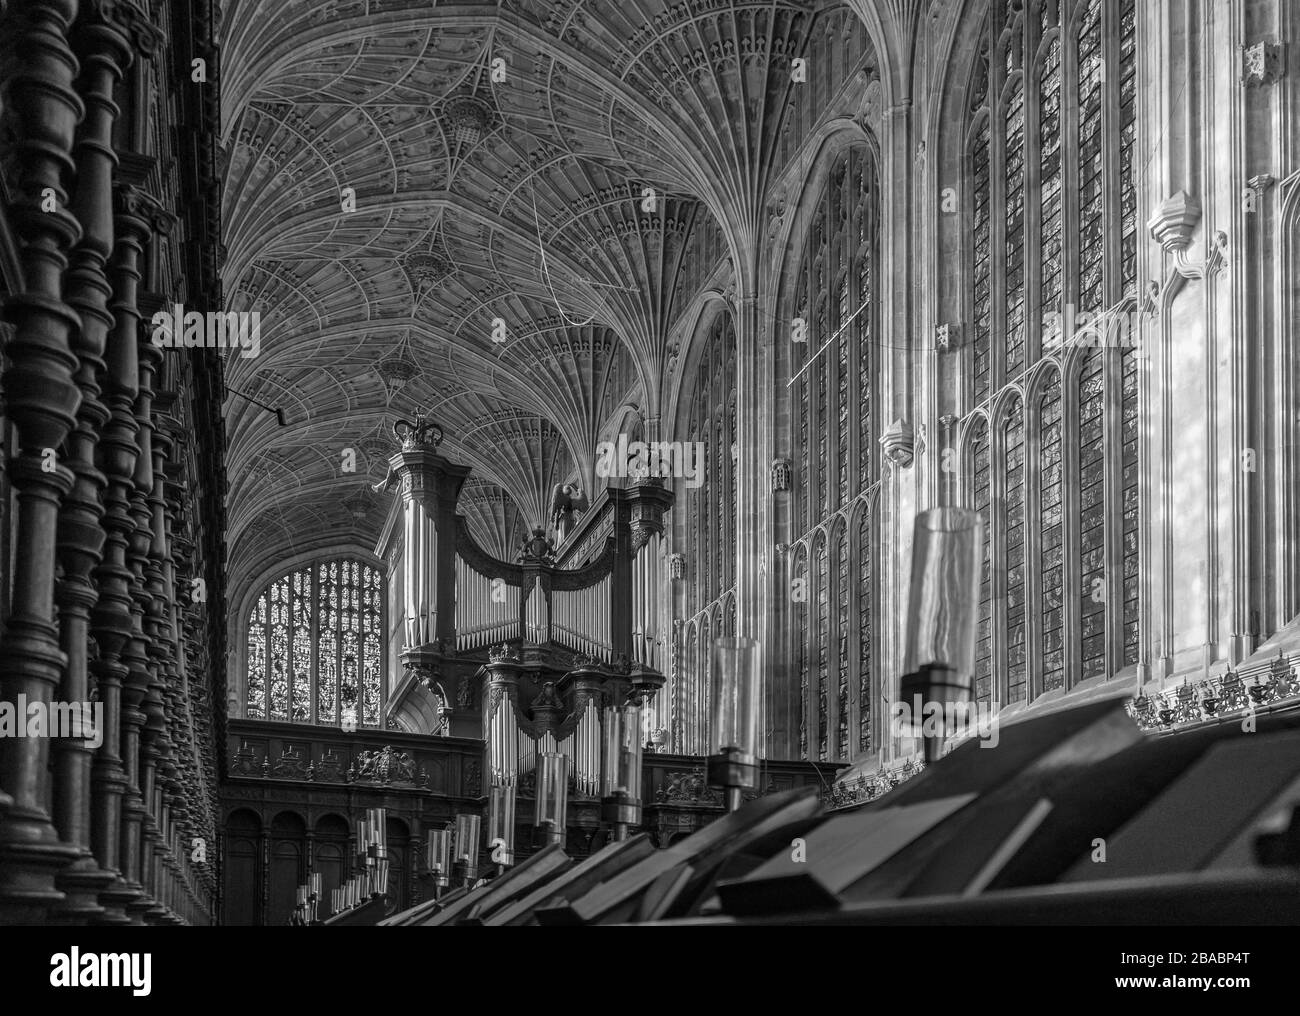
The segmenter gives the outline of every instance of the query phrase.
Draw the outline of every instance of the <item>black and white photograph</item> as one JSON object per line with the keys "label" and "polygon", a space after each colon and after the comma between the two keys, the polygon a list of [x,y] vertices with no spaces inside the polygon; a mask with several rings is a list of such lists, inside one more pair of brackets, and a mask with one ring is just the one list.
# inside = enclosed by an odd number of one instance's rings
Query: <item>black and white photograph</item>
{"label": "black and white photograph", "polygon": [[[437,988],[484,947],[463,940],[225,929],[481,927],[717,929],[734,943],[698,953],[718,975],[738,963],[742,929],[829,928],[815,963],[858,949],[918,985],[954,925],[968,956],[1078,947],[1069,985],[1111,999],[1185,993],[1258,1004],[1290,968],[1265,926],[1300,925],[1300,2],[1278,0],[9,0],[0,4],[0,919],[30,955],[16,980],[56,998],[198,1000],[179,957],[200,946],[231,964],[282,949],[360,989],[385,955],[426,963]],[[654,970],[689,947],[679,934],[646,956]],[[295,976],[262,997],[302,1003]]]}

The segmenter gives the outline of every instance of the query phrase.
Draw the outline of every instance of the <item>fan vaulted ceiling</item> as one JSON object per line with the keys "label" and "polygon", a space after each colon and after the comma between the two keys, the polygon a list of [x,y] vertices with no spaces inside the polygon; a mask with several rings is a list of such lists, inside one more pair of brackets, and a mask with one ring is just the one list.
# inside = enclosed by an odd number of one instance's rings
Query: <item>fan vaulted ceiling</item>
{"label": "fan vaulted ceiling", "polygon": [[[224,14],[222,59],[224,284],[230,308],[261,313],[261,356],[227,359],[227,385],[286,411],[289,425],[233,394],[227,402],[230,570],[233,584],[274,560],[342,541],[373,543],[383,522],[385,501],[367,490],[385,471],[394,419],[428,408],[446,431],[445,451],[474,470],[461,505],[482,541],[504,555],[514,550],[523,526],[544,523],[550,486],[575,476],[589,486],[599,429],[629,404],[658,413],[665,384],[668,327],[683,302],[681,271],[694,231],[723,222],[734,246],[757,234],[767,155],[787,101],[789,60],[802,50],[813,15],[812,3],[713,0],[668,4],[655,0],[513,0],[445,6],[426,0],[235,0]],[[656,193],[653,211],[641,202],[645,187]]]}

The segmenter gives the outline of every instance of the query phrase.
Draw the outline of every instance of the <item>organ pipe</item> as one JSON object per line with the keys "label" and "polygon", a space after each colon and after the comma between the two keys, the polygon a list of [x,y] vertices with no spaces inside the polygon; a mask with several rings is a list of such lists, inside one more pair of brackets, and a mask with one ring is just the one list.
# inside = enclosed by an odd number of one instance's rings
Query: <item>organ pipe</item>
{"label": "organ pipe", "polygon": [[471,649],[512,640],[518,637],[519,587],[500,579],[494,579],[477,572],[458,554],[456,560],[456,618],[457,644],[459,649]]}

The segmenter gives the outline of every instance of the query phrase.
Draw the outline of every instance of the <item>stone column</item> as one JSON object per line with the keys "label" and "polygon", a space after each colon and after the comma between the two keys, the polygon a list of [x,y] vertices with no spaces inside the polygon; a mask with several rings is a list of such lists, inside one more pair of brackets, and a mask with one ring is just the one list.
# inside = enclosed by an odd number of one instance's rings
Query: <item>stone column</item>
{"label": "stone column", "polygon": [[[80,321],[61,298],[68,251],[81,235],[76,219],[69,213],[66,181],[71,173],[74,130],[85,109],[71,87],[78,68],[66,35],[77,12],[77,0],[31,0],[8,11],[0,30],[6,45],[0,65],[7,68],[7,120],[13,136],[13,201],[9,210],[22,265],[22,288],[8,298],[3,313],[16,330],[6,350],[9,365],[0,379],[8,417],[15,426],[18,449],[6,466],[17,494],[11,612],[0,640],[0,700],[48,704],[62,679],[65,663],[54,615],[55,553],[58,503],[72,487],[74,475],[57,453],[73,426],[81,395],[73,376],[79,364],[71,343]],[[0,831],[0,924],[42,921],[47,907],[63,900],[54,883],[56,873],[78,855],[77,849],[61,844],[47,810],[49,737],[0,737],[0,785],[13,799]]]}
{"label": "stone column", "polygon": [[[772,411],[774,362],[772,329],[760,323],[772,315],[767,305],[760,313],[756,264],[743,268],[743,284],[734,308],[736,319],[737,378],[736,461],[736,546],[730,549],[736,556],[736,636],[754,638],[762,642],[762,677],[765,687],[758,695],[760,754],[768,755],[767,733],[780,706],[768,698],[777,689],[768,677],[779,664],[774,603],[774,513],[768,473],[773,456],[775,415]],[[720,455],[730,455],[729,449],[718,449]]]}

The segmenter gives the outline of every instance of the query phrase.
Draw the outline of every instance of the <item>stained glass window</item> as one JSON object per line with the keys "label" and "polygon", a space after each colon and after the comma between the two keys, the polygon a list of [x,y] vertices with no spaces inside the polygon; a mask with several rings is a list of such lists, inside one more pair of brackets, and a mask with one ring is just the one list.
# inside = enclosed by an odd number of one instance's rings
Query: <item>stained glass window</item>
{"label": "stained glass window", "polygon": [[712,599],[722,595],[725,578],[725,560],[732,556],[727,541],[727,527],[730,514],[729,506],[725,502],[729,500],[732,488],[728,481],[727,470],[731,460],[730,449],[726,436],[724,416],[726,410],[720,410],[716,416],[714,430],[714,463],[715,469],[711,494],[711,507],[715,521],[714,542],[715,551],[710,591]]}
{"label": "stained glass window", "polygon": [[872,482],[873,423],[871,417],[874,261],[876,242],[878,192],[874,164],[868,148],[854,145],[839,154],[831,164],[828,183],[814,206],[804,251],[795,275],[794,317],[802,317],[808,305],[815,309],[807,331],[808,343],[797,343],[791,359],[797,472],[808,479],[796,493],[793,537],[799,538],[846,505]]}
{"label": "stained glass window", "polygon": [[245,693],[246,718],[333,724],[341,722],[340,706],[356,708],[358,725],[381,726],[385,692],[384,623],[384,581],[378,568],[352,559],[336,559],[299,569],[272,582],[254,602],[247,621]]}
{"label": "stained glass window", "polygon": [[[1121,351],[1121,492],[1123,580],[1122,629],[1123,664],[1139,663],[1140,652],[1139,457],[1138,353],[1130,346]],[[1135,0],[1120,0],[1120,191],[1121,244],[1120,281],[1126,296],[1134,295],[1136,288],[1137,203],[1134,171],[1136,132],[1136,33]],[[1135,343],[1139,337],[1134,335],[1130,339]]]}
{"label": "stained glass window", "polygon": [[858,751],[865,754],[872,750],[872,720],[874,700],[873,689],[875,683],[873,674],[874,660],[872,649],[873,607],[875,596],[873,542],[871,538],[871,516],[864,511],[859,521],[857,542],[858,614]]}
{"label": "stained glass window", "polygon": [[1039,142],[1040,154],[1040,323],[1061,312],[1063,241],[1060,129],[1061,97],[1060,40],[1052,39],[1040,73]]}
{"label": "stained glass window", "polygon": [[1039,553],[1039,568],[1041,580],[1040,633],[1040,654],[1042,662],[1042,690],[1049,691],[1062,687],[1064,679],[1063,604],[1064,572],[1064,535],[1062,501],[1062,434],[1060,385],[1058,378],[1045,388],[1039,402],[1040,455],[1039,460],[1039,530],[1041,534]]}
{"label": "stained glass window", "polygon": [[809,427],[809,407],[807,378],[805,374],[797,383],[798,439],[798,447],[799,463],[792,481],[795,492],[795,508],[793,526],[794,531],[803,532],[808,525],[808,479],[810,472],[808,431]]}
{"label": "stained glass window", "polygon": [[[854,323],[856,328],[858,341],[858,413],[855,425],[858,435],[870,435],[873,431],[871,415],[871,385],[872,345],[873,335],[870,304],[872,259],[870,247],[860,248],[859,277],[859,297],[861,309]],[[859,490],[865,490],[870,486],[873,473],[872,466],[872,450],[875,443],[864,438],[859,441]]]}
{"label": "stained glass window", "polygon": [[1136,34],[1135,0],[1120,0],[1120,83],[1119,87],[1120,121],[1120,268],[1121,280],[1125,293],[1130,295],[1135,291],[1137,239],[1137,202],[1134,172],[1136,133],[1136,63],[1135,56]]}
{"label": "stained glass window", "polygon": [[831,512],[828,477],[830,462],[828,455],[828,430],[829,418],[827,414],[827,365],[824,358],[819,358],[816,368],[818,437],[817,482],[817,509],[819,516],[824,517]]}
{"label": "stained glass window", "polygon": [[837,657],[837,759],[845,760],[849,758],[849,711],[850,707],[849,682],[849,540],[846,532],[841,530],[837,546],[837,568],[836,583],[837,617],[836,640],[838,648]]}
{"label": "stained glass window", "polygon": [[979,617],[976,638],[975,669],[977,701],[991,702],[992,652],[991,639],[992,576],[991,571],[992,554],[991,541],[987,536],[990,532],[990,453],[988,429],[981,419],[977,424],[970,445],[972,469],[971,507],[979,512],[983,520],[985,535],[979,590]]}
{"label": "stained glass window", "polygon": [[817,716],[818,758],[825,761],[828,756],[828,692],[830,649],[829,610],[829,571],[825,539],[819,539],[816,552],[817,612],[818,712]]}
{"label": "stained glass window", "polygon": [[809,695],[809,667],[807,605],[807,560],[804,548],[799,546],[792,573],[794,588],[803,590],[805,594],[793,598],[793,612],[794,620],[793,633],[797,671],[799,676],[800,698],[799,721],[799,746],[800,758],[808,758],[808,720],[810,704]]}
{"label": "stained glass window", "polygon": [[736,498],[736,464],[731,447],[737,440],[735,408],[735,328],[731,315],[723,313],[713,318],[702,350],[693,403],[690,441],[700,443],[704,458],[697,464],[702,482],[696,489],[683,491],[689,505],[694,504],[694,517],[688,520],[688,536],[692,553],[691,568],[688,572],[688,612],[692,615],[709,607],[725,593],[735,582]]}
{"label": "stained glass window", "polygon": [[264,592],[256,601],[249,619],[247,646],[247,705],[246,714],[248,718],[266,719],[267,665],[265,634],[268,610],[268,597]]}
{"label": "stained glass window", "polygon": [[974,293],[973,375],[975,402],[981,402],[988,396],[990,381],[989,365],[991,324],[990,204],[989,171],[989,124],[986,116],[978,126],[972,152],[974,182],[973,241]]}
{"label": "stained glass window", "polygon": [[1005,115],[1006,128],[1004,157],[1005,173],[1005,310],[1006,316],[1005,375],[1007,379],[1014,379],[1025,365],[1024,238],[1025,183],[1023,83],[1018,75],[1014,82]]}
{"label": "stained glass window", "polygon": [[1086,0],[1084,15],[1079,29],[1077,53],[1079,112],[1078,123],[1079,179],[1079,271],[1078,294],[1080,311],[1094,313],[1103,311],[1104,193],[1102,123],[1104,60],[1102,52],[1101,0]]}
{"label": "stained glass window", "polygon": [[[680,692],[682,704],[682,729],[676,741],[684,752],[692,752],[700,750],[696,738],[696,727],[700,713],[700,704],[698,697],[699,679],[684,681]],[[689,674],[693,676],[702,675],[702,667],[699,660],[698,631],[693,623],[689,628],[687,637],[685,658]]]}
{"label": "stained glass window", "polygon": [[678,676],[683,688],[674,696],[687,710],[682,727],[682,738],[675,742],[684,751],[705,751],[708,731],[708,679],[713,638],[722,635],[725,628],[721,602],[734,587],[736,575],[738,464],[732,448],[739,452],[736,409],[736,337],[733,317],[725,312],[713,316],[700,338],[702,345],[689,401],[688,440],[697,447],[698,486],[685,486],[678,495],[686,506],[685,541],[689,555],[685,595],[686,617],[700,625],[690,630],[694,640]]}
{"label": "stained glass window", "polygon": [[307,722],[310,718],[311,690],[310,683],[313,601],[311,593],[311,575],[304,570],[293,574],[291,578],[292,609],[291,620],[292,633],[289,671],[292,679],[291,690],[291,715],[294,722]]}
{"label": "stained glass window", "polygon": [[270,615],[268,660],[271,668],[269,718],[273,720],[288,720],[289,673],[291,663],[289,633],[288,580],[282,579],[272,585],[270,592]]}
{"label": "stained glass window", "polygon": [[736,580],[738,525],[739,438],[736,423],[736,400],[733,393],[729,407],[728,439],[730,451],[728,456],[731,474],[730,498],[728,508],[727,559],[727,575],[726,584],[728,588],[734,587]]}
{"label": "stained glass window", "polygon": [[[1035,396],[1020,437],[999,431],[1002,477],[1009,487],[994,524],[999,574],[1006,574],[1007,616],[991,635],[989,683],[1016,697],[1062,687],[1140,661],[1139,557],[1139,361],[1132,349],[1084,351],[1082,357],[1066,357],[1063,350],[1079,337],[1080,315],[1130,314],[1136,285],[1137,0],[1052,0],[1035,4],[993,4],[972,69],[967,161],[970,183],[972,346],[966,366],[974,406],[989,407],[1011,394],[998,386],[1016,381],[1040,358],[1052,358],[1061,372]],[[1027,506],[1010,481],[1030,468],[1036,471],[1037,503]],[[1035,585],[1014,578],[1018,556],[1027,559],[1040,578]],[[1027,629],[1035,631],[1033,690],[1024,645]],[[1119,383],[1110,413],[1102,389],[1111,377]],[[1106,448],[1120,451],[1119,469],[1107,469]],[[1067,387],[1077,412],[1062,413],[1061,397]],[[1006,46],[999,59],[987,61],[996,41]],[[972,477],[971,497],[981,484]],[[1000,186],[999,207],[991,198]]]}
{"label": "stained glass window", "polygon": [[837,373],[838,381],[837,404],[837,497],[836,501],[837,507],[843,506],[848,499],[850,413],[849,394],[849,385],[850,379],[848,357],[849,345],[847,335],[842,335],[837,343],[838,347]]}
{"label": "stained glass window", "polygon": [[1103,359],[1099,351],[1091,351],[1079,372],[1079,510],[1081,598],[1081,681],[1105,672],[1106,613],[1105,534],[1105,429],[1102,372]]}
{"label": "stained glass window", "polygon": [[[807,560],[808,605],[797,605],[791,613],[794,627],[790,634],[801,681],[800,753],[803,757],[849,759],[870,748],[871,704],[860,701],[869,688],[871,655],[870,596],[854,613],[860,586],[858,527],[845,524],[856,500],[867,496],[875,480],[876,423],[872,417],[876,295],[879,191],[873,157],[866,146],[854,145],[839,152],[830,163],[826,186],[814,204],[793,284],[792,318],[810,314],[806,343],[795,344],[790,360],[791,439],[795,476],[790,519],[791,542],[806,554],[818,542]],[[827,546],[826,532],[841,533]],[[856,660],[866,671],[853,669]]]}
{"label": "stained glass window", "polygon": [[1126,348],[1121,355],[1121,472],[1122,608],[1122,632],[1123,661],[1125,665],[1139,662],[1140,615],[1139,610],[1140,585],[1139,526],[1139,443],[1138,396],[1138,358],[1135,350]]}
{"label": "stained glass window", "polygon": [[707,698],[710,687],[710,680],[712,657],[712,642],[710,621],[706,613],[700,623],[700,638],[698,650],[698,664],[696,672],[699,676],[698,685],[694,693],[693,698],[697,705],[691,717],[695,730],[694,752],[705,753],[708,749],[708,723]]}
{"label": "stained glass window", "polygon": [[1003,428],[1004,476],[1005,483],[1004,564],[1006,616],[1006,634],[1004,642],[1007,679],[1007,704],[1026,698],[1025,535],[1025,454],[1023,421],[1018,404],[1007,416]]}

